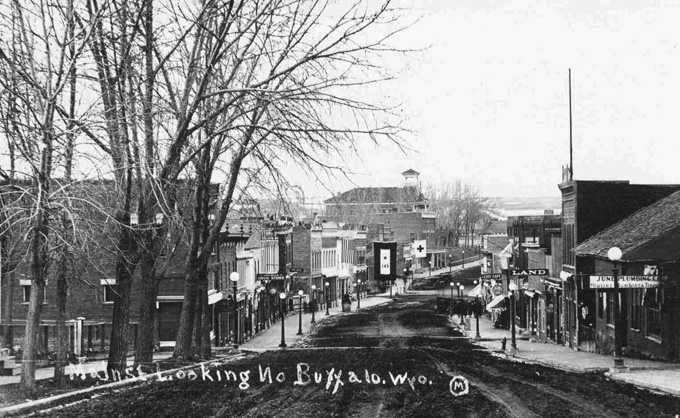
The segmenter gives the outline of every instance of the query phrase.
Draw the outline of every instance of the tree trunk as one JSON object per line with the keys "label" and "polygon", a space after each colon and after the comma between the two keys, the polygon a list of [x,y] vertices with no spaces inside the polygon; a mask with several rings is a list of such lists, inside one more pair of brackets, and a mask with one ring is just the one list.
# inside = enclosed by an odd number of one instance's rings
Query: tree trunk
{"label": "tree trunk", "polygon": [[66,259],[61,259],[58,269],[56,303],[57,307],[56,328],[56,361],[54,367],[54,374],[55,382],[62,383],[67,362],[68,352],[68,342],[67,335],[68,331],[66,325],[66,302],[68,286],[66,275]]}
{"label": "tree trunk", "polygon": [[[12,323],[12,304],[14,289],[14,274],[6,271],[4,279],[7,285],[3,288],[7,291],[0,296],[6,297],[2,305],[4,309],[3,318],[8,324]],[[6,348],[13,349],[13,327],[10,325],[4,326],[4,343]]]}
{"label": "tree trunk", "polygon": [[31,287],[31,297],[29,303],[29,309],[26,322],[23,351],[21,377],[20,379],[22,390],[28,393],[32,393],[35,389],[35,373],[37,356],[39,323],[42,310],[44,294],[44,280],[42,278],[32,280]]}
{"label": "tree trunk", "polygon": [[185,280],[185,285],[184,298],[177,335],[175,347],[172,355],[177,359],[187,359],[191,356],[192,329],[194,322],[194,314],[196,302],[197,287],[196,278],[196,269],[192,266],[187,269]]}
{"label": "tree trunk", "polygon": [[210,330],[212,325],[211,322],[210,307],[208,303],[207,287],[208,281],[206,273],[202,279],[204,284],[202,291],[198,293],[199,300],[202,306],[201,312],[200,345],[199,354],[201,358],[211,358],[211,353]]}
{"label": "tree trunk", "polygon": [[134,238],[129,230],[129,218],[126,222],[122,222],[122,233],[119,245],[119,253],[116,266],[116,291],[114,294],[114,301],[109,354],[107,368],[110,373],[116,371],[122,374],[127,364],[128,336],[128,329],[130,313],[130,298],[133,275],[135,267],[134,259],[130,258],[136,253],[133,250],[135,245]]}
{"label": "tree trunk", "polygon": [[193,318],[193,322],[191,344],[191,356],[198,356],[200,351],[201,332],[202,324],[202,315],[203,307],[201,295],[204,293],[203,282],[199,279],[199,282],[197,286],[197,291],[195,296],[195,300]]}
{"label": "tree trunk", "polygon": [[153,362],[153,352],[156,317],[156,310],[157,288],[156,272],[154,267],[155,263],[152,254],[144,255],[141,265],[142,289],[139,313],[140,313],[139,324],[139,329],[135,353],[135,364],[149,364]]}

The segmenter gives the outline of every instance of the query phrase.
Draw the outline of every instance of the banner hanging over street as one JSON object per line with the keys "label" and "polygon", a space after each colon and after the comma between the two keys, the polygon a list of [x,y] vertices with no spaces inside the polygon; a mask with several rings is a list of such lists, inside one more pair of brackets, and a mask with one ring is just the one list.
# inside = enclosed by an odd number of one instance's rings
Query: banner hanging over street
{"label": "banner hanging over street", "polygon": [[380,280],[396,280],[397,251],[397,242],[373,242],[374,250],[374,263],[375,279]]}

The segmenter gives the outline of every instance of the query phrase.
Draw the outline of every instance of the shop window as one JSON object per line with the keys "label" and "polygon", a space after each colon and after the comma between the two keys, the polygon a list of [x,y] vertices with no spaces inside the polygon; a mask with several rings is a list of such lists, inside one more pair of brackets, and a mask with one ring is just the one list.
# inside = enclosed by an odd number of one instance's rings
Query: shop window
{"label": "shop window", "polygon": [[115,279],[101,279],[100,283],[103,289],[103,303],[113,303],[115,298],[117,294],[116,281]]}
{"label": "shop window", "polygon": [[643,289],[630,289],[631,299],[631,308],[630,312],[631,318],[631,329],[637,330],[641,330],[642,320],[643,296]]}
{"label": "shop window", "polygon": [[604,318],[604,314],[606,303],[606,293],[604,292],[598,292],[598,316],[599,320]]}
{"label": "shop window", "polygon": [[[27,303],[30,301],[31,293],[31,286],[30,284],[28,285],[21,285],[22,289],[23,297],[23,303]],[[43,298],[43,304],[47,303],[47,290],[45,287]]]}
{"label": "shop window", "polygon": [[614,299],[615,295],[614,292],[607,292],[606,299],[606,320],[607,324],[611,324],[614,325],[615,323]]}
{"label": "shop window", "polygon": [[111,285],[105,285],[104,288],[104,303],[113,303],[116,292],[115,287]]}
{"label": "shop window", "polygon": [[661,339],[661,309],[662,291],[658,289],[644,289],[645,296],[644,297],[644,303],[647,307],[646,318],[646,335],[652,337]]}

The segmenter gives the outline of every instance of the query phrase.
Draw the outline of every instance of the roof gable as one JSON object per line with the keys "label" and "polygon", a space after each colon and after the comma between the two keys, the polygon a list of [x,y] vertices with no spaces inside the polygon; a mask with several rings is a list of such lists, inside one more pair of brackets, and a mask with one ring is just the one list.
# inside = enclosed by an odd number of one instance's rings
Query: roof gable
{"label": "roof gable", "polygon": [[364,188],[354,188],[339,195],[326,200],[325,203],[392,203],[424,202],[426,200],[423,194],[419,191],[417,187],[366,187]]}
{"label": "roof gable", "polygon": [[[594,256],[606,259],[608,249],[615,246],[620,248],[623,254],[622,260],[630,261],[673,256],[667,251],[660,251],[671,242],[680,241],[680,190],[652,204],[641,209],[583,242],[573,249],[577,256]],[[679,251],[674,249],[673,254]]]}

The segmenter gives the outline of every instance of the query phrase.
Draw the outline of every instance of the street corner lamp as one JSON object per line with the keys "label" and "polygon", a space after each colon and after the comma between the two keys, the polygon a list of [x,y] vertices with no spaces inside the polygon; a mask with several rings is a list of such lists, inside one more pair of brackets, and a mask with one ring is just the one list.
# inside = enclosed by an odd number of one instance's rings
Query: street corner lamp
{"label": "street corner lamp", "polygon": [[302,289],[298,291],[299,299],[299,328],[297,334],[298,335],[302,335],[302,297],[304,293]]}
{"label": "street corner lamp", "polygon": [[461,282],[456,282],[456,286],[458,289],[458,297],[460,300],[461,296],[461,287],[462,287],[460,283]]}
{"label": "street corner lamp", "polygon": [[361,279],[358,279],[357,282],[357,309],[361,308],[360,307],[361,288]]}
{"label": "street corner lamp", "polygon": [[283,348],[287,347],[285,340],[285,325],[284,310],[285,300],[287,296],[285,292],[281,292],[279,295],[280,300],[281,318],[282,316],[281,325],[281,342],[279,345],[279,347]]}
{"label": "street corner lamp", "polygon": [[[462,299],[461,294],[464,290],[464,285],[460,284],[459,285],[458,287],[459,291],[459,299]],[[466,324],[464,322],[465,311],[461,310],[461,325],[462,325]],[[465,305],[460,305],[463,306]]]}
{"label": "street corner lamp", "polygon": [[448,256],[449,260],[450,274],[452,271],[452,254],[450,254]]}
{"label": "street corner lamp", "polygon": [[325,291],[326,309],[326,316],[330,315],[329,314],[329,295],[330,287],[329,289],[330,284],[329,282],[325,282]]}
{"label": "street corner lamp", "polygon": [[453,292],[454,286],[455,286],[454,282],[450,282],[451,296],[451,301],[453,302],[454,297]]}
{"label": "street corner lamp", "polygon": [[479,293],[481,289],[477,289],[478,281],[474,279],[475,289],[475,303],[474,308],[476,324],[476,332],[475,339],[480,339],[481,337],[479,330],[479,322],[480,310]]}
{"label": "street corner lamp", "polygon": [[313,303],[311,307],[312,315],[311,323],[314,324],[315,322],[316,301],[316,289],[317,289],[316,285],[312,285],[311,287],[312,291]]}
{"label": "street corner lamp", "polygon": [[466,251],[462,250],[462,269],[464,269],[465,263],[465,252]]}
{"label": "street corner lamp", "polygon": [[612,269],[614,281],[614,325],[615,323],[614,332],[614,342],[615,346],[614,361],[614,368],[619,369],[624,367],[624,361],[622,355],[622,343],[620,334],[621,328],[619,323],[620,317],[618,271],[617,261],[621,259],[622,255],[621,249],[617,247],[613,247],[608,250],[607,256],[614,264]]}
{"label": "street corner lamp", "polygon": [[233,311],[234,323],[233,330],[234,342],[233,346],[236,350],[239,346],[238,343],[239,340],[238,335],[238,326],[237,303],[237,286],[239,279],[239,272],[232,272],[229,277],[233,285],[233,296],[234,302],[233,307],[234,305]]}
{"label": "street corner lamp", "polygon": [[515,321],[515,291],[517,290],[517,286],[514,282],[509,284],[509,289],[513,296],[510,298],[510,302],[511,334],[511,348],[510,352],[514,354],[517,350],[516,340]]}

